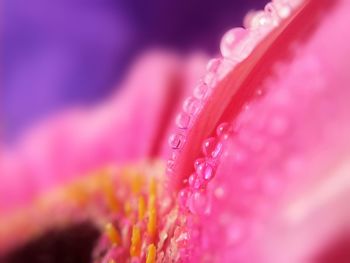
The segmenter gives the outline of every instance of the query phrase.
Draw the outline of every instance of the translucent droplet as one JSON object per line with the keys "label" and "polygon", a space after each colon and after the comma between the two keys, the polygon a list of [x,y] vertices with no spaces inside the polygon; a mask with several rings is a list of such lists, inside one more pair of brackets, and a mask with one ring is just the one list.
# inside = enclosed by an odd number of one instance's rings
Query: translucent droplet
{"label": "translucent droplet", "polygon": [[187,189],[182,189],[178,194],[178,199],[179,203],[182,208],[185,208],[187,203],[188,198],[188,194],[189,194]]}
{"label": "translucent droplet", "polygon": [[200,165],[204,163],[205,163],[205,158],[199,158],[195,160],[194,165],[194,169],[197,170]]}
{"label": "translucent droplet", "polygon": [[184,112],[182,112],[177,116],[176,121],[177,128],[178,127],[181,129],[187,129],[189,127],[190,121],[190,115]]}
{"label": "translucent droplet", "polygon": [[189,114],[194,115],[198,112],[199,112],[201,104],[200,105],[200,101],[192,97],[188,97],[184,102],[183,107],[184,111],[188,113]]}
{"label": "translucent droplet", "polygon": [[210,164],[206,164],[206,166],[204,170],[204,179],[207,180],[211,180],[213,178],[214,172],[213,168]]}
{"label": "translucent droplet", "polygon": [[215,147],[211,154],[212,157],[215,158],[219,157],[221,155],[223,148],[223,144],[220,142],[218,142]]}
{"label": "translucent droplet", "polygon": [[214,87],[215,85],[215,78],[216,74],[212,72],[207,72],[203,78],[204,82],[208,84],[210,87]]}
{"label": "translucent droplet", "polygon": [[265,27],[271,26],[273,21],[270,14],[263,11],[259,11],[261,12],[257,12],[252,16],[251,17],[249,23],[249,27],[252,29],[257,29]]}
{"label": "translucent droplet", "polygon": [[200,190],[192,193],[189,200],[189,208],[192,213],[197,214],[206,214],[210,212],[210,203],[208,197],[207,197],[205,192]]}
{"label": "translucent droplet", "polygon": [[185,140],[185,136],[181,134],[176,133],[172,135],[169,138],[169,145],[170,145],[172,149],[177,149],[182,148],[183,145]]}
{"label": "translucent droplet", "polygon": [[214,192],[215,197],[219,199],[221,199],[225,196],[225,192],[224,188],[220,187],[217,187]]}
{"label": "translucent droplet", "polygon": [[291,13],[291,8],[288,3],[286,3],[282,1],[273,1],[274,6],[276,11],[279,16],[279,17],[283,18],[283,19],[288,17]]}
{"label": "translucent droplet", "polygon": [[220,48],[221,52],[224,57],[232,57],[235,53],[235,48],[238,43],[247,35],[246,29],[239,27],[230,30],[224,35],[221,41]]}
{"label": "translucent droplet", "polygon": [[277,26],[280,22],[281,19],[280,18],[273,4],[272,3],[268,3],[265,7],[265,12],[269,15],[274,26]]}
{"label": "translucent droplet", "polygon": [[217,139],[213,137],[207,139],[203,142],[202,147],[202,151],[205,156],[211,156],[212,152],[215,150],[217,142]]}
{"label": "translucent droplet", "polygon": [[191,174],[188,179],[188,182],[190,186],[192,186],[195,180],[195,174]]}
{"label": "translucent droplet", "polygon": [[215,73],[216,73],[220,65],[221,61],[221,59],[219,58],[213,58],[215,59],[211,59],[208,63],[206,68],[208,72]]}
{"label": "translucent droplet", "polygon": [[203,83],[199,83],[195,88],[193,92],[194,97],[200,100],[205,99],[208,94],[208,85],[206,83],[202,82]]}
{"label": "translucent droplet", "polygon": [[255,95],[258,97],[262,96],[263,94],[263,90],[262,89],[258,89],[255,91]]}
{"label": "translucent droplet", "polygon": [[170,158],[168,158],[175,161],[177,158],[179,154],[179,153],[175,151],[174,150],[171,154]]}
{"label": "translucent droplet", "polygon": [[170,158],[167,162],[167,169],[172,170],[173,170],[175,163],[175,161],[171,159]]}
{"label": "translucent droplet", "polygon": [[196,174],[200,175],[200,176],[206,180],[211,180],[214,174],[214,166],[207,161],[200,161],[196,167]]}
{"label": "translucent droplet", "polygon": [[229,133],[231,127],[230,127],[229,123],[225,122],[223,123],[222,123],[217,127],[216,132],[217,136],[222,137],[227,137]]}
{"label": "translucent droplet", "polygon": [[188,182],[190,186],[191,187],[195,189],[199,189],[203,186],[204,182],[203,178],[200,174],[194,173],[189,177]]}

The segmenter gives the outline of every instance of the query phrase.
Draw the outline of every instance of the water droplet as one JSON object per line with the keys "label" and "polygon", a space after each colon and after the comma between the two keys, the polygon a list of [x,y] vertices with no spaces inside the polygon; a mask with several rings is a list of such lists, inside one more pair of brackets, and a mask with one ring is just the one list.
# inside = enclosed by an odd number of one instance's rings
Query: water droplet
{"label": "water droplet", "polygon": [[193,93],[194,97],[200,100],[205,99],[208,94],[208,85],[206,83],[202,82],[203,83],[199,83],[195,88]]}
{"label": "water droplet", "polygon": [[213,88],[214,86],[215,88],[215,83],[216,85],[215,80],[216,74],[212,72],[207,72],[203,78],[204,82],[208,84],[209,86]]}
{"label": "water droplet", "polygon": [[221,63],[221,59],[219,58],[213,58],[215,59],[211,59],[208,63],[206,67],[207,71],[212,73],[216,73]]}
{"label": "water droplet", "polygon": [[211,154],[212,157],[215,158],[219,157],[221,155],[223,148],[223,144],[220,142],[218,142],[215,147]]}
{"label": "water droplet", "polygon": [[226,122],[222,123],[217,127],[216,132],[217,136],[224,136],[228,134],[230,129],[230,125]]}
{"label": "water droplet", "polygon": [[189,127],[190,121],[190,115],[184,112],[182,112],[177,116],[176,121],[177,128],[178,127],[181,129],[187,129]]}
{"label": "water droplet", "polygon": [[192,97],[188,97],[184,102],[183,107],[184,111],[188,113],[188,114],[195,115],[200,109],[200,105],[201,107],[200,101]]}
{"label": "water droplet", "polygon": [[204,181],[201,175],[196,173],[192,173],[188,180],[189,185],[193,188],[196,189],[197,189],[201,188],[203,185]]}
{"label": "water droplet", "polygon": [[279,17],[283,18],[287,18],[291,13],[291,8],[288,3],[286,3],[282,1],[273,1],[274,6],[276,11],[279,16]]}
{"label": "water droplet", "polygon": [[169,144],[172,148],[173,149],[178,149],[182,148],[183,145],[185,140],[185,136],[181,134],[176,133],[172,135],[169,138]]}
{"label": "water droplet", "polygon": [[197,214],[208,214],[210,211],[210,203],[208,198],[205,192],[200,190],[192,193],[189,200],[189,208],[192,213]]}
{"label": "water droplet", "polygon": [[225,194],[225,190],[221,187],[217,187],[214,191],[214,194],[216,198],[221,199],[223,198]]}
{"label": "water droplet", "polygon": [[178,194],[178,200],[181,207],[184,208],[186,207],[186,205],[188,198],[188,194],[189,194],[187,189],[182,189]]}
{"label": "water droplet", "polygon": [[260,29],[264,28],[265,29],[269,26],[271,26],[273,21],[272,20],[270,13],[267,13],[263,11],[259,11],[261,12],[257,12],[252,16],[250,17],[249,26],[252,29]]}
{"label": "water droplet", "polygon": [[208,181],[208,180],[212,179],[212,178],[214,174],[214,166],[208,162],[204,160],[205,161],[201,161],[196,167],[195,165],[196,172],[199,176],[200,174],[201,178],[203,178]]}
{"label": "water droplet", "polygon": [[205,162],[205,158],[199,158],[195,160],[194,165],[194,169],[197,170],[200,165]]}
{"label": "water droplet", "polygon": [[259,97],[263,95],[263,90],[262,89],[258,89],[255,91],[255,95]]}
{"label": "water droplet", "polygon": [[177,158],[179,154],[177,153],[179,152],[173,151],[171,154],[170,158],[168,158],[175,161]]}
{"label": "water droplet", "polygon": [[195,180],[195,174],[191,174],[189,177],[188,182],[190,186],[192,186]]}
{"label": "water droplet", "polygon": [[172,170],[173,170],[175,163],[175,161],[171,159],[170,158],[167,162],[167,169]]}
{"label": "water droplet", "polygon": [[274,26],[277,26],[279,24],[280,20],[280,18],[276,11],[276,10],[273,4],[272,3],[268,3],[265,7],[265,12],[269,15]]}
{"label": "water droplet", "polygon": [[209,138],[205,140],[204,141],[202,145],[202,151],[205,156],[211,156],[212,152],[215,150],[217,143],[217,139],[213,137],[212,137],[210,138]]}
{"label": "water droplet", "polygon": [[221,41],[220,48],[221,52],[224,57],[234,57],[236,44],[237,45],[247,34],[247,33],[245,29],[240,27],[238,27],[228,31],[223,37]]}
{"label": "water droplet", "polygon": [[247,102],[245,105],[244,103],[243,110],[245,111],[249,111],[251,107],[250,106]]}
{"label": "water droplet", "polygon": [[213,179],[212,178],[214,174],[214,171],[212,166],[210,164],[206,164],[206,166],[204,172],[204,179],[207,180]]}

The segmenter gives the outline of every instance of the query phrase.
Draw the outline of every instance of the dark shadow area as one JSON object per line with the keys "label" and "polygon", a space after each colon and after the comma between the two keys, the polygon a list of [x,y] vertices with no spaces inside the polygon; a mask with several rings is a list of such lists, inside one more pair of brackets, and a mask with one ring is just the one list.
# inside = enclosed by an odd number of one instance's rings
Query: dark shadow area
{"label": "dark shadow area", "polygon": [[91,262],[91,252],[96,241],[99,235],[98,229],[90,223],[86,222],[78,225],[71,226],[65,229],[61,230],[47,232],[42,236],[20,247],[3,258],[0,258],[0,263],[80,263],[87,263]]}

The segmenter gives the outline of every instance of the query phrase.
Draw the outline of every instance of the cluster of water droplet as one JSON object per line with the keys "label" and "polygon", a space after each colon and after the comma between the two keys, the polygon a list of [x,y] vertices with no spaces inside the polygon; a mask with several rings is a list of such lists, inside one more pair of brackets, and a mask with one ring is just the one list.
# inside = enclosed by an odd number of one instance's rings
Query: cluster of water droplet
{"label": "cluster of water droplet", "polygon": [[187,209],[194,214],[207,214],[210,210],[210,196],[206,192],[206,188],[209,181],[214,177],[219,161],[220,157],[223,152],[225,140],[228,138],[231,131],[231,126],[227,123],[222,123],[217,128],[216,135],[215,137],[211,137],[203,141],[202,146],[202,152],[204,156],[195,160],[194,165],[194,172],[185,181],[188,185],[179,192],[178,196],[180,205],[182,208]]}
{"label": "cluster of water droplet", "polygon": [[[239,63],[248,57],[261,39],[280,24],[282,20],[288,17],[292,11],[300,5],[304,0],[274,0],[266,5],[264,10],[251,13],[247,16],[244,23],[244,27],[240,27],[229,30],[223,37],[220,45],[220,49],[222,57],[210,60],[207,66],[207,72],[195,88],[192,96],[186,99],[183,106],[183,111],[176,117],[177,132],[169,138],[169,143],[172,149],[174,150],[168,162],[168,171],[173,172],[174,166],[177,156],[186,142],[187,131],[190,129],[208,98],[215,89],[217,83],[222,79]],[[212,198],[211,194],[207,188],[208,184],[214,177],[222,155],[227,147],[226,143],[228,138],[239,129],[239,120],[231,124],[227,123],[223,123],[218,126],[216,132],[216,136],[203,140],[202,149],[203,156],[194,162],[194,171],[185,181],[185,187],[178,194],[178,202],[181,209],[195,215],[205,215],[210,213]],[[190,226],[189,228],[190,223],[185,223],[186,242],[195,244],[195,236],[196,227]],[[258,152],[263,146],[258,137],[254,137],[254,140],[249,139],[247,143],[253,150]],[[237,164],[245,163],[244,152],[236,149],[235,155]],[[274,127],[274,131],[281,131],[285,126],[283,120],[279,118]],[[259,88],[256,92],[255,97],[261,97],[265,91]],[[249,106],[243,108],[244,114],[249,114]],[[237,238],[237,227],[234,231],[235,241]],[[218,190],[214,195],[221,195]],[[186,217],[188,221],[192,217]],[[236,138],[242,140],[245,138]]]}
{"label": "cluster of water droplet", "polygon": [[[222,39],[220,47],[222,57],[210,60],[207,65],[207,71],[205,75],[195,87],[192,95],[185,100],[183,104],[183,111],[177,116],[176,121],[177,130],[169,139],[169,143],[173,151],[167,163],[167,172],[171,177],[174,172],[176,158],[186,142],[187,132],[191,127],[200,112],[206,101],[215,88],[217,83],[240,62],[249,56],[259,41],[267,35],[271,30],[279,25],[281,21],[289,16],[293,9],[300,5],[302,0],[287,1],[285,0],[274,0],[266,5],[264,10],[251,13],[245,19],[244,27],[239,27],[229,30]],[[187,180],[189,192],[187,188],[179,193],[180,203],[185,203],[192,212],[207,212],[207,196],[205,193],[205,185],[213,177],[222,149],[222,137],[226,136],[229,129],[229,125],[225,123],[218,126],[217,137],[213,137],[208,139],[203,142],[202,150],[205,157],[195,160],[195,171]]]}
{"label": "cluster of water droplet", "polygon": [[186,141],[187,131],[191,126],[218,82],[241,61],[248,57],[256,45],[267,33],[280,24],[281,21],[290,15],[291,11],[298,6],[304,0],[285,1],[287,0],[275,0],[266,5],[264,10],[248,14],[244,23],[244,27],[233,28],[226,33],[222,39],[220,47],[222,57],[210,60],[207,65],[207,71],[205,75],[194,88],[192,96],[188,97],[183,104],[183,110],[176,118],[177,131],[169,137],[169,144],[173,151],[167,165],[167,172],[170,174],[174,172],[174,166],[176,158]]}
{"label": "cluster of water droplet", "polygon": [[173,151],[167,163],[167,172],[172,173],[177,155],[178,155],[184,145],[186,140],[187,132],[192,125],[212,91],[215,86],[215,81],[216,73],[221,63],[221,59],[214,59],[208,62],[207,68],[207,72],[205,76],[200,80],[193,90],[193,94],[186,99],[183,104],[182,111],[177,115],[176,120],[176,132],[172,134],[169,138],[169,144]]}

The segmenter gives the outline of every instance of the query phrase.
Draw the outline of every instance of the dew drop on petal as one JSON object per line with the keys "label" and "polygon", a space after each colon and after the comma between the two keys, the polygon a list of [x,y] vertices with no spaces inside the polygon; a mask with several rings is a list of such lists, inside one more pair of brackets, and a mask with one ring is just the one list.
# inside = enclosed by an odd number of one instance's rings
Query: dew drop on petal
{"label": "dew drop on petal", "polygon": [[187,189],[182,189],[178,194],[178,199],[179,203],[182,208],[186,207],[187,200],[188,198],[188,194],[189,194]]}
{"label": "dew drop on petal", "polygon": [[214,151],[217,145],[217,139],[213,137],[212,137],[205,140],[204,141],[202,145],[202,151],[205,156],[211,156],[213,151]]}
{"label": "dew drop on petal", "polygon": [[222,154],[223,146],[222,142],[218,142],[215,147],[211,154],[211,155],[213,158],[217,158]]}
{"label": "dew drop on petal", "polygon": [[213,58],[215,59],[211,59],[208,63],[206,67],[207,71],[212,73],[216,73],[221,63],[221,59],[219,58]]}
{"label": "dew drop on petal", "polygon": [[187,129],[189,127],[190,121],[190,115],[184,112],[181,112],[176,118],[176,124],[178,128],[183,129]]}
{"label": "dew drop on petal", "polygon": [[194,164],[194,168],[197,172],[197,170],[200,166],[201,165],[205,162],[205,159],[203,158],[199,158],[195,160]]}
{"label": "dew drop on petal", "polygon": [[287,18],[291,13],[291,8],[288,3],[286,3],[282,1],[273,1],[274,6],[276,11],[280,18]]}
{"label": "dew drop on petal", "polygon": [[181,134],[177,133],[172,134],[169,138],[169,144],[172,149],[178,149],[182,148],[183,145],[185,140],[185,136]]}
{"label": "dew drop on petal", "polygon": [[189,200],[189,208],[192,213],[197,214],[206,214],[210,212],[210,205],[209,200],[205,192],[200,190],[192,193]]}
{"label": "dew drop on petal", "polygon": [[204,178],[205,180],[209,180],[212,179],[212,178],[214,174],[214,170],[212,166],[210,164],[206,164],[206,166],[204,172]]}
{"label": "dew drop on petal", "polygon": [[194,189],[199,189],[204,186],[204,182],[205,183],[203,178],[201,174],[193,173],[189,178],[189,180],[188,181],[190,186]]}
{"label": "dew drop on petal", "polygon": [[217,127],[216,132],[217,136],[225,136],[229,133],[230,127],[230,126],[227,122],[223,122],[225,123],[222,123]]}
{"label": "dew drop on petal", "polygon": [[214,174],[214,166],[208,162],[203,159],[201,159],[205,161],[199,161],[201,162],[197,165],[195,165],[195,167],[197,175],[204,179],[208,181],[209,180],[213,178]]}
{"label": "dew drop on petal", "polygon": [[174,167],[175,163],[175,161],[171,159],[170,158],[167,162],[167,169],[168,171],[172,171]]}
{"label": "dew drop on petal", "polygon": [[188,184],[191,186],[193,186],[195,179],[196,174],[191,174],[188,179]]}
{"label": "dew drop on petal", "polygon": [[208,94],[208,85],[206,83],[202,82],[203,83],[199,83],[195,88],[193,92],[194,97],[200,100],[205,99]]}
{"label": "dew drop on petal", "polygon": [[272,3],[268,3],[267,5],[266,3],[265,9],[264,9],[266,13],[270,15],[273,25],[277,26],[279,23],[281,19],[280,18],[276,11],[276,10],[273,4]]}
{"label": "dew drop on petal", "polygon": [[224,57],[232,57],[232,56],[234,53],[235,46],[247,35],[247,31],[244,28],[238,27],[230,30],[224,35],[221,41],[220,48],[221,52]]}
{"label": "dew drop on petal", "polygon": [[259,11],[261,12],[256,12],[250,19],[249,24],[250,28],[255,29],[262,29],[262,27],[266,27],[265,28],[273,24],[271,23],[273,22],[270,14],[263,11]]}
{"label": "dew drop on petal", "polygon": [[183,107],[184,111],[188,113],[188,114],[195,115],[200,109],[200,105],[201,107],[200,101],[192,97],[188,97],[184,102]]}

